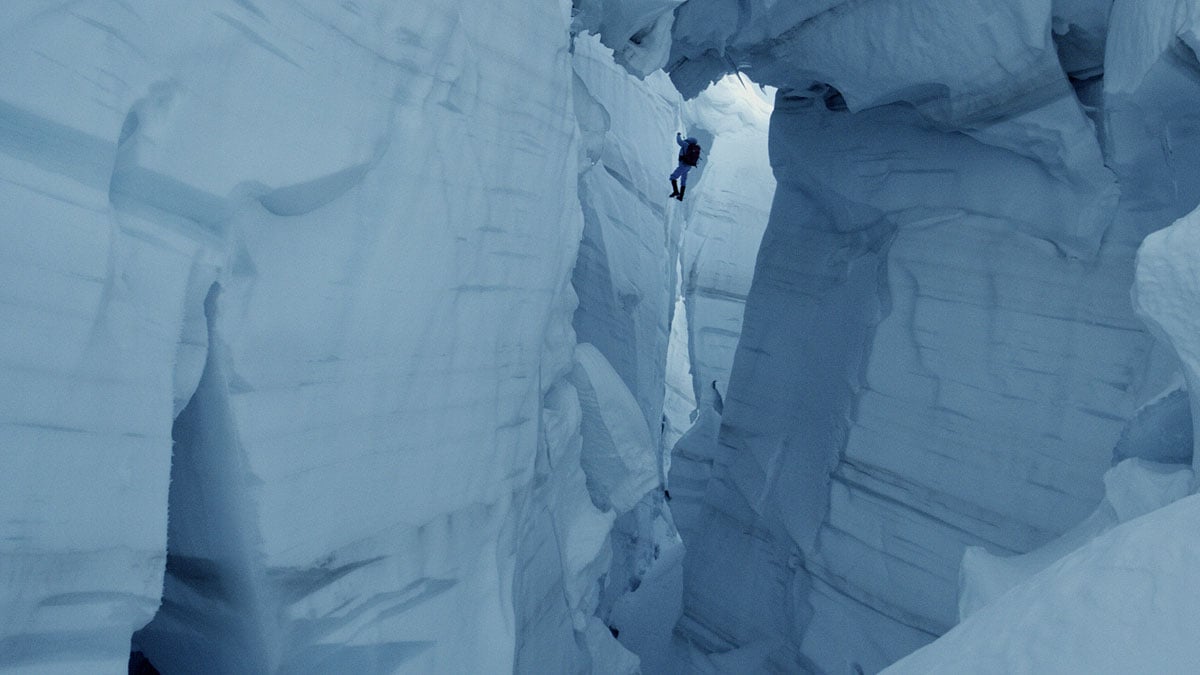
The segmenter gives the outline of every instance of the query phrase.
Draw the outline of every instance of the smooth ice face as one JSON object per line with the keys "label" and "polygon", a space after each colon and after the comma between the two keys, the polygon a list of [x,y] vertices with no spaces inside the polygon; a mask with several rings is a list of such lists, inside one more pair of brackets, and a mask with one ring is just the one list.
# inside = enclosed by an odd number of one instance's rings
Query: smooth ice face
{"label": "smooth ice face", "polygon": [[583,436],[587,440],[582,458],[582,465],[587,477],[592,500],[599,508],[623,513],[632,509],[645,494],[661,485],[660,468],[657,459],[657,445],[643,423],[635,401],[617,374],[594,346],[584,343],[576,347],[576,361],[571,380],[579,394],[580,404],[583,410]]}
{"label": "smooth ice face", "polygon": [[205,357],[204,294],[216,273],[211,254],[191,238],[136,216],[113,213],[106,192],[41,163],[55,158],[13,155],[13,135],[43,132],[46,145],[54,142],[51,130],[32,126],[0,137],[0,198],[8,208],[0,233],[0,283],[6,290],[0,304],[0,377],[5,383],[0,399],[0,569],[0,670],[55,667],[82,672],[120,672],[127,666],[130,634],[153,617],[161,597],[167,527],[166,505],[171,457],[171,421],[196,386]]}

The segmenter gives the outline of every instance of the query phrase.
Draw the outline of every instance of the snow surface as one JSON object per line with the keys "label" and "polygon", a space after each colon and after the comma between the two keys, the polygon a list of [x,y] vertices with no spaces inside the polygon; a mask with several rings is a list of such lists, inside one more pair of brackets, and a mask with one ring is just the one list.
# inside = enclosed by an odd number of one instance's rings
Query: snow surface
{"label": "snow surface", "polygon": [[1059,538],[1027,554],[1009,557],[994,556],[981,547],[968,547],[964,554],[960,572],[959,607],[961,621],[1052,564],[1115,526],[1154,511],[1188,495],[1193,486],[1193,473],[1191,469],[1175,465],[1155,464],[1134,458],[1126,460],[1108,471],[1104,477],[1106,496],[1091,515]]}
{"label": "snow surface", "polygon": [[1194,495],[1110,530],[987,606],[933,644],[904,659],[885,671],[890,674],[977,673],[1182,673],[1194,671],[1200,660],[1200,646],[1194,638],[1200,619],[1200,577],[1194,573],[1200,563],[1200,550],[1194,537],[1180,535],[1200,528],[1200,496]]}

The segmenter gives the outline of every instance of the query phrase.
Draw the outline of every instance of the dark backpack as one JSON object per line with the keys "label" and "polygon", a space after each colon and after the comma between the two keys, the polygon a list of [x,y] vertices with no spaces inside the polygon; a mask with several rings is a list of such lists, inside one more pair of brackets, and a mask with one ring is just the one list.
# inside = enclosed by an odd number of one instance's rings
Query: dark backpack
{"label": "dark backpack", "polygon": [[700,159],[701,147],[698,143],[689,143],[680,156],[680,161],[688,165],[695,167]]}

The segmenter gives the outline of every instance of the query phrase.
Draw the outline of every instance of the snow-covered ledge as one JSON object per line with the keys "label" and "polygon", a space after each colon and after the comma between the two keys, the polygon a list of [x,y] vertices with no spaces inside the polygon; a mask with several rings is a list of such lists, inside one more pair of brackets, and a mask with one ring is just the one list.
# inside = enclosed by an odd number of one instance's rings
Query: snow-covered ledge
{"label": "snow-covered ledge", "polygon": [[[1131,292],[1134,309],[1157,337],[1171,347],[1179,357],[1189,392],[1200,392],[1200,207],[1166,228],[1148,235],[1137,252],[1135,282]],[[1200,431],[1196,426],[1200,416],[1197,397],[1192,395],[1190,402],[1194,431]],[[1197,469],[1200,456],[1193,440],[1193,469]],[[1195,432],[1193,438],[1199,438]]]}

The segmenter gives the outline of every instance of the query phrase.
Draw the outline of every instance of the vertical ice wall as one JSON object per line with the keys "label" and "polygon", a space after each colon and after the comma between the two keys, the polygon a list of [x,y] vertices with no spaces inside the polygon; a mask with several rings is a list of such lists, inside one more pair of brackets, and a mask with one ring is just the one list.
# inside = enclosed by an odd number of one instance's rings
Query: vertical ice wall
{"label": "vertical ice wall", "polygon": [[[574,381],[583,407],[582,460],[594,506],[611,519],[612,535],[604,544],[607,566],[592,610],[615,630],[613,608],[621,597],[637,589],[651,566],[679,541],[664,502],[662,450],[659,441],[662,426],[667,348],[681,223],[680,209],[660,191],[674,160],[673,134],[679,127],[681,99],[662,71],[642,79],[630,75],[596,36],[584,34],[574,40],[574,104],[582,135],[579,169],[579,193],[584,215],[584,232],[572,282],[580,298],[573,323],[581,344]],[[613,476],[623,474],[622,498],[613,498]],[[615,672],[614,667],[592,663],[591,671]],[[534,671],[544,672],[545,664],[530,660]],[[541,608],[534,610],[544,621],[549,612]],[[609,628],[601,627],[603,638],[609,638]]]}
{"label": "vertical ice wall", "polygon": [[572,278],[580,301],[573,320],[579,341],[594,344],[609,360],[638,400],[648,429],[659,435],[663,408],[665,362],[675,280],[675,264],[683,221],[681,204],[666,199],[667,176],[674,169],[674,134],[679,128],[681,99],[662,71],[642,81],[627,73],[593,35],[577,38],[574,51],[575,103],[583,137],[579,190],[584,216],[584,233]]}
{"label": "vertical ice wall", "polygon": [[[889,672],[1056,670],[1188,670],[1197,661],[1186,635],[1196,626],[1195,592],[1171,585],[1190,578],[1196,556],[1186,520],[1195,511],[1195,497],[1162,508],[1194,491],[1194,397],[1188,411],[1187,391],[1196,389],[1196,273],[1197,211],[1193,211],[1169,227],[1149,234],[1138,249],[1132,299],[1135,310],[1165,347],[1179,358],[1187,390],[1172,388],[1146,405],[1130,423],[1117,448],[1120,456],[1132,456],[1105,474],[1106,497],[1094,513],[1060,539],[1027,555],[1002,560],[979,550],[969,550],[963,561],[963,588],[959,599],[965,620],[942,638],[897,663]],[[1194,75],[1198,64],[1178,50],[1194,36],[1197,27],[1189,6],[1175,3],[1116,3],[1106,59],[1112,64],[1105,85],[1116,167],[1146,192],[1136,202],[1162,218],[1200,197],[1194,186],[1194,108],[1181,81]],[[1142,461],[1141,456],[1175,462],[1164,465]]]}
{"label": "vertical ice wall", "polygon": [[197,222],[114,209],[111,191],[134,109],[148,95],[154,69],[138,53],[137,37],[113,28],[132,17],[116,4],[94,3],[62,13],[25,3],[5,7],[0,62],[0,197],[5,206],[0,225],[0,353],[0,381],[4,381],[0,415],[0,670],[30,672],[122,672],[128,660],[130,634],[152,617],[160,601],[165,553],[172,420],[197,386],[207,349],[203,301],[216,272],[212,230]]}
{"label": "vertical ice wall", "polygon": [[686,377],[685,390],[668,397],[682,413],[666,418],[667,447],[672,449],[669,481],[672,512],[686,544],[702,534],[708,526],[700,511],[715,452],[722,397],[728,390],[729,378],[761,235],[766,226],[775,183],[768,160],[767,134],[771,103],[756,84],[732,75],[716,83],[685,105],[685,118],[690,134],[703,139],[706,150],[700,167],[691,173],[695,188],[686,193],[686,224],[680,256],[681,305],[686,311],[676,353],[687,359],[682,363],[668,362],[669,373],[681,372]]}
{"label": "vertical ice wall", "polygon": [[[122,671],[136,627],[135,645],[166,671],[501,672],[521,666],[518,642],[562,627],[531,624],[545,592],[565,599],[569,621],[556,646],[572,669],[629,670],[635,662],[588,613],[594,606],[613,517],[594,506],[585,475],[575,344],[571,271],[583,225],[577,194],[578,144],[566,8],[562,3],[328,3],[214,0],[168,8],[152,2],[86,2],[55,8],[7,8],[0,71],[0,162],[9,212],[3,225],[5,358],[4,447],[0,669]],[[539,576],[553,581],[535,589],[524,582]]]}
{"label": "vertical ice wall", "polygon": [[[1178,356],[1188,390],[1194,391],[1189,341],[1172,322],[1189,315],[1186,286],[1167,281],[1190,262],[1190,256],[1178,257],[1177,241],[1184,237],[1200,194],[1200,106],[1200,94],[1192,84],[1200,68],[1196,50],[1200,47],[1200,8],[1183,1],[1137,3],[1124,1],[1114,2],[1106,58],[1109,64],[1103,90],[1111,163],[1128,189],[1129,217],[1139,219],[1142,233],[1149,233],[1177,218],[1184,219],[1171,228],[1146,238],[1138,257],[1138,280],[1133,290],[1134,306],[1172,360]],[[1131,434],[1131,449],[1122,452],[1160,460],[1197,461],[1191,427],[1197,421],[1196,399],[1184,392],[1164,397],[1155,408],[1166,412],[1155,415],[1156,434]],[[1138,218],[1136,211],[1149,212]]]}
{"label": "vertical ice wall", "polygon": [[[705,138],[707,146],[701,166],[694,170],[692,179],[705,181],[685,202],[686,220],[680,255],[681,295],[687,316],[680,355],[687,355],[688,391],[677,395],[693,403],[709,394],[714,380],[722,392],[726,389],[740,329],[745,296],[748,291],[763,229],[766,225],[775,186],[767,152],[767,130],[775,92],[766,92],[745,78],[730,74],[685,105],[685,123],[693,136]],[[690,425],[684,417],[667,418],[669,448]]]}
{"label": "vertical ice wall", "polygon": [[[678,11],[671,75],[687,94],[735,64],[781,90],[771,125],[771,163],[780,182],[748,300],[743,331],[724,408],[720,451],[705,489],[705,537],[688,549],[684,630],[705,650],[743,657],[743,667],[876,670],[955,624],[958,565],[965,545],[982,545],[995,552],[1026,552],[1075,524],[1099,501],[1112,450],[1138,406],[1159,393],[1175,367],[1172,357],[1151,342],[1127,301],[1137,243],[1195,204],[1191,102],[1177,78],[1193,71],[1184,8],[1116,2],[1108,28],[1106,3],[1015,2],[1000,13],[972,3],[844,3],[778,5],[692,1]],[[1107,30],[1109,64],[1116,44],[1153,53],[1121,55],[1121,77],[1099,79]]]}

